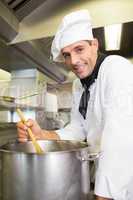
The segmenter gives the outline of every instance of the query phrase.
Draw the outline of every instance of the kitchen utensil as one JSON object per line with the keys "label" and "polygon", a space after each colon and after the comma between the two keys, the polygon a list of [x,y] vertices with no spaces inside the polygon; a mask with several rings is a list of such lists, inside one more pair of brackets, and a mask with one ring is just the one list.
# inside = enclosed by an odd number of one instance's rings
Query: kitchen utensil
{"label": "kitchen utensil", "polygon": [[[27,128],[27,131],[32,141],[37,153],[40,154],[44,153],[43,149],[41,148],[37,141],[30,128]],[[26,122],[25,118],[22,112],[18,107],[16,110],[22,122],[25,124]]]}

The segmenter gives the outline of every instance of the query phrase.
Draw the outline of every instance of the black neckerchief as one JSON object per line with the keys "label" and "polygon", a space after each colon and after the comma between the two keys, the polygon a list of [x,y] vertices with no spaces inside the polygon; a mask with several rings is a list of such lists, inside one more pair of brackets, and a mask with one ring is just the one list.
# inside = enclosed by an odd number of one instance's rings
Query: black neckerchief
{"label": "black neckerchief", "polygon": [[86,116],[86,115],[88,103],[90,97],[90,93],[89,89],[92,84],[92,82],[93,84],[96,78],[97,78],[100,66],[103,61],[107,56],[107,55],[100,53],[99,52],[98,57],[96,63],[96,64],[93,71],[91,75],[83,79],[80,79],[81,83],[85,90],[84,90],[80,100],[79,109],[79,111],[85,120]]}

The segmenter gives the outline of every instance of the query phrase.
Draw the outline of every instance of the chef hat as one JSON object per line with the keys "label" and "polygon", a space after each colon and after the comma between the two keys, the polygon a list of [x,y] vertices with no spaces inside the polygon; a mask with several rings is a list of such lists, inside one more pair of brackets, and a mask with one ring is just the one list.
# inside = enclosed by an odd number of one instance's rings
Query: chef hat
{"label": "chef hat", "polygon": [[65,16],[62,21],[57,30],[57,32],[52,43],[51,49],[52,57],[53,55],[53,60],[57,62],[64,62],[64,59],[61,53],[61,50],[65,47],[76,42],[83,40],[91,40],[95,39],[93,37],[92,30],[91,19],[88,10],[79,10],[74,12],[73,12]]}

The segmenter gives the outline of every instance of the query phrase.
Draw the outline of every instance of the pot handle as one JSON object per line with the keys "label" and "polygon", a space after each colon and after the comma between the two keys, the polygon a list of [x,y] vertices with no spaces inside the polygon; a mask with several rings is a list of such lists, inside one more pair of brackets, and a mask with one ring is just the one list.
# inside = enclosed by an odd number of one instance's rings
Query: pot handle
{"label": "pot handle", "polygon": [[88,160],[91,161],[98,159],[100,155],[100,153],[89,153],[88,156]]}
{"label": "pot handle", "polygon": [[81,161],[93,161],[99,158],[100,157],[100,153],[99,152],[97,153],[88,153],[85,155],[81,155],[80,158]]}

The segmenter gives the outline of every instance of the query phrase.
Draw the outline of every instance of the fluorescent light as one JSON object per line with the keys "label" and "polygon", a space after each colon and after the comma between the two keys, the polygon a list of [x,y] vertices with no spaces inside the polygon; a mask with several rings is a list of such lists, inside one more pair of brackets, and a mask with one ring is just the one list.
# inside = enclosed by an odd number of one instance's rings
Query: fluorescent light
{"label": "fluorescent light", "polygon": [[109,50],[119,50],[120,48],[121,36],[122,24],[115,24],[113,25],[109,25],[104,27],[105,35],[105,44],[106,48],[104,49]]}
{"label": "fluorescent light", "polygon": [[0,81],[10,81],[11,79],[11,74],[8,72],[2,69],[0,69]]}

